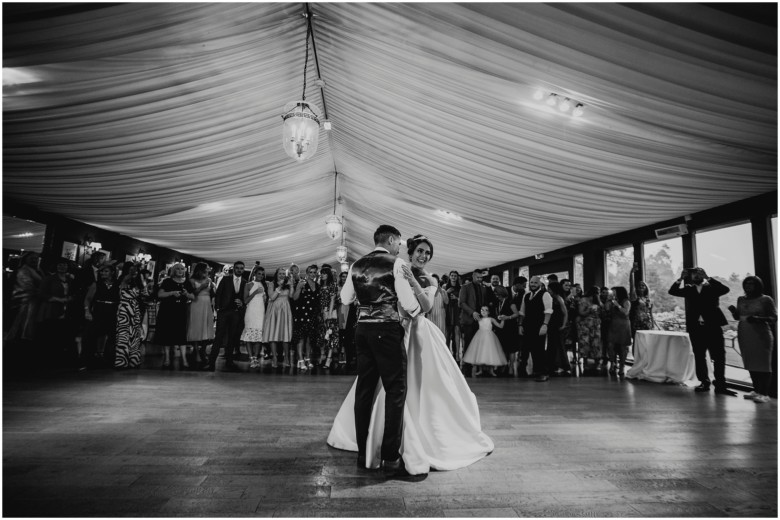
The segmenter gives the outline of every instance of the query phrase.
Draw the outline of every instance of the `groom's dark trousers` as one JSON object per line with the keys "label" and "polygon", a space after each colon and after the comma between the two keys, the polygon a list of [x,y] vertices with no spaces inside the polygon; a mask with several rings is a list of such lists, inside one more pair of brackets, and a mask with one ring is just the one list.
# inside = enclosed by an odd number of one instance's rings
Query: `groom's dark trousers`
{"label": "groom's dark trousers", "polygon": [[355,333],[355,339],[357,359],[357,382],[355,402],[356,434],[359,456],[365,457],[374,396],[380,377],[386,394],[384,435],[380,455],[383,460],[393,461],[399,459],[403,425],[403,417],[407,388],[406,380],[407,358],[404,342],[404,328],[397,322],[367,323],[358,322]]}

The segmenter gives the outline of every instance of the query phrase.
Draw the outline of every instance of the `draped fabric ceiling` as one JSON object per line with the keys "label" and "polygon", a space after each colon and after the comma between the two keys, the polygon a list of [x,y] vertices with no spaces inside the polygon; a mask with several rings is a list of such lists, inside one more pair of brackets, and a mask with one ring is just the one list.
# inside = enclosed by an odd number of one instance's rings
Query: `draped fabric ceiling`
{"label": "draped fabric ceiling", "polygon": [[[777,189],[777,32],[775,20],[765,25],[711,6],[692,4],[576,4],[311,3],[317,57],[308,63],[306,99],[323,107],[321,91],[314,85],[319,67],[331,131],[321,130],[318,152],[303,164],[286,157],[281,144],[282,108],[302,95],[306,33],[305,4],[251,3],[4,4],[3,197],[173,249],[221,262],[260,260],[266,268],[335,261],[336,242],[327,237],[323,225],[334,210],[334,171],[338,172],[336,213],[344,218],[351,261],[373,248],[372,233],[379,223],[392,223],[407,237],[422,232],[434,241],[433,271],[470,271],[695,212]],[[585,115],[575,119],[532,98],[538,88],[584,103]]]}

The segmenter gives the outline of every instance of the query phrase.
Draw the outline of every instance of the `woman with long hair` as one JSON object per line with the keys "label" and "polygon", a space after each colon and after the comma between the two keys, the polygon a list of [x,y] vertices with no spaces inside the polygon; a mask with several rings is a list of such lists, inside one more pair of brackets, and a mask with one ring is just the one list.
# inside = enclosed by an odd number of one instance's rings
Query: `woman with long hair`
{"label": "woman with long hair", "polygon": [[561,283],[552,281],[548,285],[548,291],[552,297],[553,301],[553,311],[548,325],[547,342],[547,357],[548,369],[552,374],[557,370],[562,372],[562,375],[571,375],[571,367],[564,342],[569,326],[568,310],[564,298],[564,291]]}
{"label": "woman with long hair", "polygon": [[142,362],[142,352],[141,343],[143,339],[141,301],[146,295],[146,285],[137,270],[125,265],[122,271],[126,273],[120,284],[120,300],[117,312],[116,350],[114,362],[114,367],[118,369],[139,368]]}
{"label": "woman with long hair", "polygon": [[631,270],[629,277],[629,298],[631,305],[630,317],[631,335],[634,339],[637,330],[652,330],[655,324],[653,316],[653,304],[650,298],[648,285],[642,280],[636,280],[638,265],[635,263]]}
{"label": "woman with long hair", "polygon": [[319,365],[323,368],[330,369],[333,356],[339,357],[340,351],[338,312],[340,305],[340,297],[333,271],[328,267],[323,266],[320,271],[319,290],[319,301],[320,313],[318,327],[319,335],[320,358]]}
{"label": "woman with long hair", "polygon": [[729,308],[734,319],[739,321],[738,328],[738,339],[745,369],[749,371],[753,385],[753,391],[744,397],[750,399],[758,403],[768,402],[772,376],[772,357],[774,342],[773,332],[777,319],[777,311],[774,300],[763,292],[764,288],[762,280],[756,276],[747,276],[742,284],[745,295],[738,297],[736,308],[733,304]]}
{"label": "woman with long hair", "polygon": [[459,320],[460,315],[459,294],[461,289],[460,276],[457,271],[453,270],[449,272],[449,282],[447,285],[446,291],[448,298],[448,303],[446,311],[446,343],[452,354],[453,358],[459,361],[462,354],[461,346],[461,334]]}
{"label": "woman with long hair", "polygon": [[[628,348],[632,342],[631,329],[629,319],[631,305],[627,289],[622,286],[612,287],[612,293],[605,307],[610,317],[608,328],[607,345],[607,352],[610,363],[609,374],[624,377],[624,369]],[[619,371],[616,359],[619,358]]]}
{"label": "woman with long hair", "polygon": [[6,341],[19,341],[32,342],[34,339],[40,301],[40,291],[43,280],[43,274],[39,267],[40,254],[32,251],[27,251],[20,257],[20,265],[10,278],[13,285],[12,298],[13,317],[10,327],[5,336]]}
{"label": "woman with long hair", "polygon": [[580,373],[584,374],[596,368],[602,356],[601,317],[601,301],[599,297],[600,287],[594,286],[586,291],[584,295],[579,301],[578,307],[577,326],[579,360],[581,364]]}
{"label": "woman with long hair", "polygon": [[292,370],[291,363],[290,342],[292,338],[292,331],[293,323],[290,302],[291,287],[289,278],[284,268],[278,268],[275,272],[272,280],[267,285],[268,303],[263,327],[262,342],[268,343],[272,353],[272,369],[278,368],[279,343],[281,344],[284,361],[284,366]]}

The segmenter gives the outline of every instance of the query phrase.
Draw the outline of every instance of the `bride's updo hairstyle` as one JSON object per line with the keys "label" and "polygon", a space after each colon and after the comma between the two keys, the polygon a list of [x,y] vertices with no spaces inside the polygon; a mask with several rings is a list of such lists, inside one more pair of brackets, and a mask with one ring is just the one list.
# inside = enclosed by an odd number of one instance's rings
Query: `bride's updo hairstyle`
{"label": "bride's updo hairstyle", "polygon": [[433,246],[431,242],[428,238],[423,235],[417,235],[411,238],[407,239],[407,251],[410,258],[414,251],[420,243],[425,243],[429,246],[430,250],[430,259],[432,259],[434,250]]}

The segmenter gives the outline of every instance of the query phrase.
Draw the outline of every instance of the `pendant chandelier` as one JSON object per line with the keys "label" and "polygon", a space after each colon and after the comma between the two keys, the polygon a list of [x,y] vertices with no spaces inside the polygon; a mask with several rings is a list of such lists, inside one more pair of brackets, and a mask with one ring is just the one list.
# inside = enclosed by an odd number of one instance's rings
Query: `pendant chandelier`
{"label": "pendant chandelier", "polygon": [[342,235],[343,227],[341,219],[336,215],[337,193],[337,182],[338,172],[336,171],[334,175],[334,190],[333,209],[333,213],[326,221],[326,232],[331,239],[334,240],[338,239]]}
{"label": "pendant chandelier", "polygon": [[336,249],[336,253],[337,261],[342,264],[346,263],[348,256],[348,250],[345,244],[346,231],[342,217],[342,233],[341,244]]}
{"label": "pendant chandelier", "polygon": [[303,92],[300,100],[287,103],[282,114],[283,124],[283,146],[287,155],[298,161],[303,161],[314,155],[317,149],[319,135],[320,113],[319,109],[315,104],[306,101],[306,74],[309,56],[309,38],[312,33],[311,20],[311,13],[307,12],[306,54],[303,81]]}

